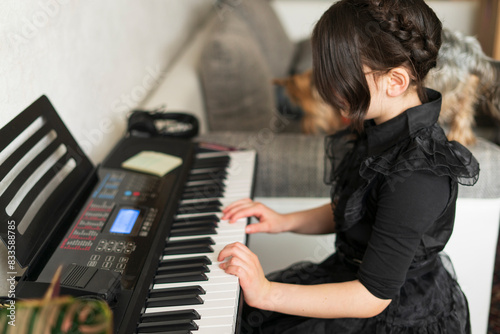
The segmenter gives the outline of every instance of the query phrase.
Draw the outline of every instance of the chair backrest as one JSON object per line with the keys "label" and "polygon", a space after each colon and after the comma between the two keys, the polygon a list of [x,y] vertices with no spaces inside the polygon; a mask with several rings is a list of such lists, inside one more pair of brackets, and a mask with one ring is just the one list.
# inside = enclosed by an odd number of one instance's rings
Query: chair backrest
{"label": "chair backrest", "polygon": [[82,187],[93,173],[95,168],[78,145],[58,115],[46,96],[42,96],[0,130],[0,235],[9,250],[13,250],[18,263],[23,267],[27,266],[61,223]]}

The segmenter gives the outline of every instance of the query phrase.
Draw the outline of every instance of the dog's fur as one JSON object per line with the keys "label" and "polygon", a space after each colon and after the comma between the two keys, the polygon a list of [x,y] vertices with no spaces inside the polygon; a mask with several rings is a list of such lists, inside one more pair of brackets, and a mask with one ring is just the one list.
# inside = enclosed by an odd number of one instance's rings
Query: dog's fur
{"label": "dog's fur", "polygon": [[[443,103],[439,121],[446,128],[450,127],[447,135],[450,140],[455,140],[465,145],[471,145],[475,143],[476,139],[472,129],[474,122],[474,116],[477,109],[485,110],[494,118],[500,121],[500,62],[492,60],[484,54],[479,43],[476,38],[465,36],[457,32],[452,32],[445,29],[443,33],[443,42],[439,53],[436,67],[430,71],[424,83],[425,86],[441,92],[443,96]],[[346,122],[338,112],[321,100],[318,93],[311,84],[311,70],[281,80],[275,80],[275,84],[283,85],[292,102],[298,104],[304,111],[304,116],[302,120],[302,128],[304,133],[332,133],[346,126]]]}
{"label": "dog's fur", "polygon": [[443,99],[440,121],[445,127],[449,126],[449,131],[447,135],[450,140],[455,140],[465,145],[475,144],[476,139],[472,129],[476,110],[485,110],[496,119],[500,119],[499,104],[500,95],[499,82],[500,74],[498,62],[493,60],[485,55],[477,39],[457,32],[453,32],[445,29],[442,34],[443,42],[438,57],[436,68],[432,69],[425,80],[425,85],[442,93]]}
{"label": "dog's fur", "polygon": [[346,126],[347,120],[342,117],[339,112],[323,101],[319,95],[318,91],[312,86],[312,70],[307,71],[284,79],[274,79],[274,84],[284,86],[287,94],[292,102],[300,107],[304,112],[301,121],[302,132],[307,134],[328,133],[332,133]]}

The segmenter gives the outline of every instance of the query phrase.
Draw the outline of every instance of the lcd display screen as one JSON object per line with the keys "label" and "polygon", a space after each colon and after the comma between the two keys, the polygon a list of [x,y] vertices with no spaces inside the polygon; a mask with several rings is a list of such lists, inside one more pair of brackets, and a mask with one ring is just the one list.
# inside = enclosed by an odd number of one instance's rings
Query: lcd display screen
{"label": "lcd display screen", "polygon": [[117,216],[112,225],[110,231],[112,233],[130,234],[141,211],[137,209],[120,209]]}

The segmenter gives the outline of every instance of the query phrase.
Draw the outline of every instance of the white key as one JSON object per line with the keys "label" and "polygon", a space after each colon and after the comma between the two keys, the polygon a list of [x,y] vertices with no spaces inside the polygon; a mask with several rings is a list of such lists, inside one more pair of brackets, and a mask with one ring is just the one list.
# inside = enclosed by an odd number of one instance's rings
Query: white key
{"label": "white key", "polygon": [[223,300],[212,300],[214,301],[208,300],[203,303],[205,304],[195,305],[184,305],[176,306],[154,307],[150,307],[146,308],[145,313],[158,312],[163,312],[179,310],[184,310],[195,309],[200,315],[203,319],[203,314],[205,310],[219,310],[222,312],[229,307],[234,307],[238,300],[232,299],[225,299]]}
{"label": "white key", "polygon": [[157,283],[153,285],[153,289],[169,288],[184,287],[188,285],[199,285],[203,287],[209,287],[213,285],[220,284],[238,284],[238,280],[236,276],[230,275],[228,274],[213,276],[209,274],[208,276],[209,280],[205,281],[182,282],[176,283]]}
{"label": "white key", "polygon": [[232,314],[228,316],[212,317],[211,318],[203,317],[199,320],[195,320],[195,323],[200,327],[196,333],[212,334],[234,333],[235,318]]}
{"label": "white key", "polygon": [[[204,283],[196,284],[198,282],[190,282],[181,284],[179,283],[167,283],[170,284],[168,287],[175,287],[175,285],[179,285],[179,287],[194,287],[200,285],[206,291],[208,290],[212,292],[228,292],[235,291],[235,287],[237,287],[238,283],[233,281],[229,282],[225,282],[215,283],[214,282],[208,283],[205,280],[205,288],[201,285]],[[165,284],[157,284],[153,285],[152,291],[165,287]]]}
{"label": "white key", "polygon": [[225,233],[226,234],[208,235],[188,236],[184,236],[172,237],[167,240],[170,241],[174,241],[189,240],[208,237],[212,238],[213,241],[217,244],[227,244],[232,243],[238,241],[244,243],[245,239],[246,239],[246,235],[231,234]]}

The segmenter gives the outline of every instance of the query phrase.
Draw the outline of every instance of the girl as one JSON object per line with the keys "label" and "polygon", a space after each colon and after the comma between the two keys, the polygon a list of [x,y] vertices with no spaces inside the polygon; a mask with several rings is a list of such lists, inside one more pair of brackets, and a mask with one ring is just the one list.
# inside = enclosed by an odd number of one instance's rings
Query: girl
{"label": "girl", "polygon": [[247,199],[236,202],[225,208],[223,218],[233,222],[244,217],[256,216],[260,223],[247,226],[247,233],[292,231],[307,234],[336,233],[336,252],[321,264],[303,263],[265,277],[258,259],[246,246],[237,243],[226,246],[219,254],[219,261],[230,258],[220,265],[226,272],[239,277],[246,304],[242,332],[280,333],[470,333],[469,315],[466,299],[453,276],[445,268],[448,260],[439,255],[452,233],[458,184],[473,185],[478,177],[478,163],[467,149],[455,142],[449,142],[437,123],[441,102],[441,95],[422,86],[423,79],[435,64],[441,42],[441,24],[433,11],[421,0],[343,0],[336,3],[324,14],[315,27],[312,38],[314,82],[323,99],[351,120],[352,128],[326,138],[326,151],[332,170],[327,180],[332,186],[332,203],[315,209],[291,214],[279,214],[261,204]]}

